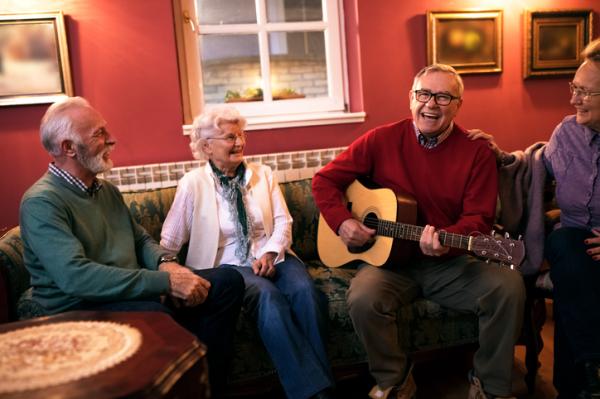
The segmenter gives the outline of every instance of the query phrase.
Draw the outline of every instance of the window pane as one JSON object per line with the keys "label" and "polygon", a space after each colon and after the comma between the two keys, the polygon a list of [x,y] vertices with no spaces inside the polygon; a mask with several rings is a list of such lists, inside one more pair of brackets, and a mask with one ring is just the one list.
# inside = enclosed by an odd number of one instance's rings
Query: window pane
{"label": "window pane", "polygon": [[262,101],[262,95],[258,39],[257,35],[201,35],[201,56],[204,99],[206,103],[218,103],[240,101]]}
{"label": "window pane", "polygon": [[224,24],[247,23],[256,23],[256,13],[254,0],[196,0],[197,4],[198,16],[200,24]]}
{"label": "window pane", "polygon": [[271,78],[271,84],[274,100],[309,97],[322,97],[328,95],[328,88],[326,64],[324,36],[324,32],[274,32],[269,34],[269,38]]}
{"label": "window pane", "polygon": [[267,0],[266,4],[267,8],[267,16],[269,22],[292,22],[315,21],[319,21],[323,19],[322,10],[322,0]]}

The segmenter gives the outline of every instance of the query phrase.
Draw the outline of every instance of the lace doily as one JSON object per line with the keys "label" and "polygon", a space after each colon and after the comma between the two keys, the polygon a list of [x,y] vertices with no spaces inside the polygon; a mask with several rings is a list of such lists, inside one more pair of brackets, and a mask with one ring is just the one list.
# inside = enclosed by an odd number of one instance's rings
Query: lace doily
{"label": "lace doily", "polygon": [[52,386],[86,377],[98,373],[123,361],[135,353],[141,345],[142,337],[140,331],[130,326],[111,322],[91,321],[79,321],[77,322],[62,322],[26,328],[0,334],[0,393],[5,393]]}

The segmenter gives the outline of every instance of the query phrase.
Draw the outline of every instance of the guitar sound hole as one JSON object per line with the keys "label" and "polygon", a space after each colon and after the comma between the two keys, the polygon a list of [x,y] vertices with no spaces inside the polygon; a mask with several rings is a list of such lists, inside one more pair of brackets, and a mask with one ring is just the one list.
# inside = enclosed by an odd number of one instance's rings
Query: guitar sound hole
{"label": "guitar sound hole", "polygon": [[368,250],[374,245],[375,241],[375,239],[373,238],[365,243],[365,244],[359,247],[348,247],[348,251],[351,253],[355,254],[364,252]]}
{"label": "guitar sound hole", "polygon": [[379,221],[377,216],[376,214],[371,212],[367,214],[363,221],[363,224],[369,228],[377,230],[378,225]]}

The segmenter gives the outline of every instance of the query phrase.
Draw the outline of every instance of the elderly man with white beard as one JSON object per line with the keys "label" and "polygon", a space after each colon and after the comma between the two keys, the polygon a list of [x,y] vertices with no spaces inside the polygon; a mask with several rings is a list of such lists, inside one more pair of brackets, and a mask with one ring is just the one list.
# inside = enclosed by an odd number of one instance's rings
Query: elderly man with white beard
{"label": "elderly man with white beard", "polygon": [[206,344],[208,348],[209,377],[214,397],[222,389],[232,337],[244,290],[244,284],[240,275],[233,269],[217,269],[193,271],[177,263],[174,254],[160,246],[132,217],[117,187],[95,176],[112,167],[111,153],[116,143],[107,129],[107,122],[84,98],[74,97],[51,105],[41,121],[40,132],[42,144],[53,158],[46,173],[24,194],[20,209],[20,225],[24,248],[24,262],[31,276],[34,299],[50,314],[73,310],[154,311],[167,313]]}

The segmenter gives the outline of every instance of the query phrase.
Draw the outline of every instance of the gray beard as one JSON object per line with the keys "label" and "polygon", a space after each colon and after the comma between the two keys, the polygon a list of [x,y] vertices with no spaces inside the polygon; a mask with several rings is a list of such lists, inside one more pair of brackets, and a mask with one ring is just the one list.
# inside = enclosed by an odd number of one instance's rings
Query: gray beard
{"label": "gray beard", "polygon": [[88,152],[87,148],[82,146],[78,146],[78,159],[82,166],[86,169],[95,174],[102,173],[109,170],[113,167],[113,161],[111,160],[105,161],[103,158],[105,151],[95,156],[91,157]]}

